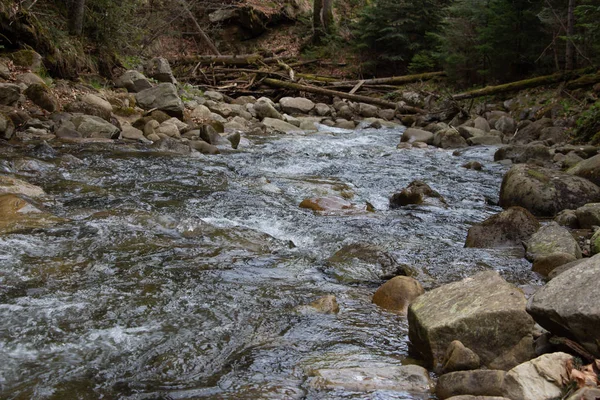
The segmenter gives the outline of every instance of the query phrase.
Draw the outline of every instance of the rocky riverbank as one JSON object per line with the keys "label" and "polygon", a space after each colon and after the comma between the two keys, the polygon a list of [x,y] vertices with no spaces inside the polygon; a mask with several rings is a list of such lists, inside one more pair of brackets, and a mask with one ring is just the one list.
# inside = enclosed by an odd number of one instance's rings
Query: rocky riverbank
{"label": "rocky riverbank", "polygon": [[[33,157],[20,161],[29,171],[44,168],[44,158],[55,157],[62,146],[90,146],[97,143],[195,156],[232,152],[248,144],[246,135],[310,133],[322,125],[346,130],[408,124],[396,151],[420,151],[433,147],[458,150],[477,145],[499,146],[495,161],[514,165],[506,175],[500,189],[500,205],[506,210],[471,228],[465,241],[468,247],[491,248],[511,246],[520,249],[535,271],[550,280],[545,287],[527,295],[491,270],[425,292],[421,284],[411,277],[394,277],[374,293],[373,302],[389,311],[408,315],[410,343],[429,370],[413,365],[391,367],[320,369],[309,378],[313,388],[345,388],[356,392],[385,389],[456,399],[480,398],[551,399],[561,396],[573,400],[598,396],[596,358],[600,357],[600,290],[597,283],[600,272],[600,235],[595,233],[600,223],[599,153],[595,146],[570,144],[566,122],[552,117],[552,111],[515,106],[519,99],[498,104],[489,104],[472,115],[457,107],[424,115],[402,115],[399,111],[334,99],[331,105],[300,97],[281,97],[276,103],[270,99],[245,96],[233,99],[216,92],[205,92],[177,83],[165,59],[150,60],[143,71],[127,71],[114,82],[114,88],[96,89],[88,85],[69,82],[49,82],[41,77],[41,57],[31,52],[0,60],[0,73],[5,82],[0,84],[0,135],[6,148],[27,147]],[[0,178],[0,232],[4,234],[60,224],[62,219],[45,212],[35,199],[45,197],[44,190],[5,170]],[[390,208],[420,205],[447,207],[447,201],[425,182],[415,181],[400,193],[390,193]],[[344,197],[343,189],[338,196],[308,198],[299,205],[325,215],[373,212],[373,206],[357,206]],[[334,299],[328,297],[310,304],[316,310],[333,314],[339,311]],[[430,101],[416,93],[404,93],[405,101],[417,107]],[[63,153],[60,162],[75,167],[81,160]],[[573,356],[581,358],[588,369],[580,368]],[[440,376],[435,384],[428,371]],[[396,271],[382,271],[380,279]]]}

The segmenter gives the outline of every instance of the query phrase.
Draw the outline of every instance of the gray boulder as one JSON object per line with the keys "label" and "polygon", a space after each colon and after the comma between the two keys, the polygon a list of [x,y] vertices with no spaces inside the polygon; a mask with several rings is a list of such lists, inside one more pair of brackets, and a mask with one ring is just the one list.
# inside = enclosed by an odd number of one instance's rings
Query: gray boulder
{"label": "gray boulder", "polygon": [[480,360],[476,353],[475,353],[470,349],[466,347],[459,341],[455,340],[448,347],[443,363],[442,372],[445,373],[467,370],[474,370],[480,368]]}
{"label": "gray boulder", "polygon": [[502,207],[520,206],[527,209],[536,216],[547,216],[552,217],[564,209],[575,209],[585,204],[600,201],[600,188],[586,179],[549,169],[523,164],[512,166],[503,179],[500,192],[500,203]]}
{"label": "gray boulder", "polygon": [[164,58],[158,57],[150,60],[145,66],[145,71],[148,76],[160,82],[171,83],[175,83],[176,81],[173,75],[169,62]]}
{"label": "gray boulder", "polygon": [[600,203],[590,203],[578,208],[574,212],[577,218],[578,222],[578,226],[583,229],[592,229],[593,226],[600,226]]}
{"label": "gray boulder", "polygon": [[58,110],[59,106],[58,100],[56,98],[51,92],[49,88],[45,85],[39,84],[32,84],[26,89],[24,93],[33,103],[47,111],[52,112]]}
{"label": "gray boulder", "polygon": [[378,115],[379,109],[380,108],[374,105],[363,103],[359,103],[359,107],[358,111],[359,115],[365,118],[370,118],[379,116]]}
{"label": "gray boulder", "polygon": [[291,98],[293,97],[283,97],[279,102],[280,105],[283,112],[290,114],[307,114],[315,108],[315,103],[308,99],[299,97]]}
{"label": "gray boulder", "polygon": [[467,139],[468,144],[472,146],[480,145],[487,146],[496,146],[504,144],[503,143],[501,136],[487,134],[486,135],[474,137]]}
{"label": "gray boulder", "polygon": [[414,348],[422,354],[428,364],[433,366],[436,370],[440,370],[447,349],[452,341],[458,340],[478,355],[483,365],[493,369],[509,369],[530,358],[533,351],[532,338],[533,320],[525,310],[526,301],[522,292],[513,285],[508,283],[494,271],[486,271],[460,281],[442,286],[420,296],[410,305],[408,314],[409,328],[409,338]]}
{"label": "gray boulder", "polygon": [[554,153],[549,147],[542,145],[510,145],[498,149],[494,155],[494,161],[509,160],[516,164],[521,163],[526,163],[536,161],[549,164],[553,161]]}
{"label": "gray boulder", "polygon": [[433,146],[439,147],[445,149],[453,149],[467,147],[468,145],[467,141],[460,134],[460,133],[453,128],[438,131],[434,135]]}
{"label": "gray boulder", "polygon": [[500,396],[504,393],[502,389],[506,372],[501,370],[474,370],[470,371],[461,371],[445,374],[440,377],[436,389],[436,394],[439,399],[446,399],[458,395]]}
{"label": "gray boulder", "polygon": [[553,120],[549,118],[543,118],[536,121],[519,130],[511,139],[510,142],[512,144],[526,144],[539,139],[541,135],[544,128],[551,127],[553,126]]}
{"label": "gray boulder", "polygon": [[490,132],[491,128],[489,122],[484,118],[480,116],[477,116],[473,122],[475,128],[479,129],[485,132]]}
{"label": "gray boulder", "polygon": [[428,131],[423,130],[414,128],[407,128],[403,134],[402,133],[401,142],[406,142],[410,143],[417,142],[423,142],[429,144],[433,143],[434,134]]}
{"label": "gray boulder", "polygon": [[282,119],[281,115],[270,102],[259,99],[254,105],[254,110],[256,113],[256,117],[260,119],[269,118],[277,119],[281,120]]}
{"label": "gray boulder", "polygon": [[494,126],[495,129],[502,132],[503,134],[508,135],[512,135],[515,133],[517,124],[516,123],[513,118],[512,118],[508,116],[502,116],[496,120]]}
{"label": "gray boulder", "polygon": [[12,136],[15,130],[15,127],[13,122],[10,118],[5,115],[0,113],[0,138],[2,139],[9,140]]}
{"label": "gray boulder", "polygon": [[264,125],[272,131],[287,133],[300,131],[300,128],[286,122],[278,119],[268,118],[264,118],[262,122]]}
{"label": "gray boulder", "polygon": [[112,124],[99,117],[87,115],[77,115],[72,118],[71,122],[74,124],[76,131],[80,133],[83,138],[93,138],[116,139],[120,138],[120,129]]}
{"label": "gray boulder", "polygon": [[599,154],[592,157],[582,161],[577,164],[566,172],[570,173],[569,174],[585,178],[591,181],[597,185],[600,185],[600,154]]}
{"label": "gray boulder", "polygon": [[582,258],[581,250],[577,242],[568,230],[557,223],[553,221],[543,226],[526,242],[527,258],[533,260],[541,256],[546,256],[555,253],[564,253],[573,255],[576,258]]}
{"label": "gray boulder", "polygon": [[540,225],[536,218],[528,211],[521,207],[510,207],[510,208],[490,217],[481,223],[472,226],[468,232],[465,247],[486,248],[491,248],[513,246],[521,246],[523,242],[529,239],[539,229]]}
{"label": "gray boulder", "polygon": [[148,80],[143,74],[135,70],[129,70],[115,80],[115,87],[120,88],[126,88],[130,92],[136,93],[150,88],[152,87],[151,83]]}
{"label": "gray boulder", "polygon": [[136,101],[140,107],[146,110],[157,109],[166,113],[171,116],[183,119],[184,104],[178,95],[176,87],[170,83],[162,83],[155,87],[144,90],[136,94]]}
{"label": "gray boulder", "polygon": [[600,255],[596,255],[584,261],[555,277],[550,282],[535,293],[529,300],[527,310],[533,317],[538,324],[556,335],[574,338],[590,352],[598,358],[600,354],[600,284]]}

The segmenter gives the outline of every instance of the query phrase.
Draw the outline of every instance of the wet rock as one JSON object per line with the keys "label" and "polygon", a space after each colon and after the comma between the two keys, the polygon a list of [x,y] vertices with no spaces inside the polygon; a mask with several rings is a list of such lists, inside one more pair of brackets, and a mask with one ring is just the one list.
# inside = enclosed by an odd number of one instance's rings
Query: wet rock
{"label": "wet rock", "polygon": [[433,190],[429,185],[421,181],[413,181],[404,189],[401,192],[393,194],[390,199],[390,208],[392,209],[402,207],[408,205],[423,205],[446,206],[446,203],[444,199],[438,192]]}
{"label": "wet rock", "polygon": [[308,99],[299,97],[291,98],[293,97],[284,97],[280,99],[279,103],[283,112],[290,114],[307,114],[315,108],[315,103]]}
{"label": "wet rock", "polygon": [[367,392],[379,390],[404,391],[414,393],[430,393],[432,385],[428,372],[424,368],[414,365],[406,365],[404,366],[365,367],[334,369],[320,369],[313,372],[309,383],[310,387],[317,389],[343,389],[356,392]]}
{"label": "wet rock", "polygon": [[50,159],[55,158],[58,154],[56,150],[45,141],[43,141],[33,149],[33,155],[34,155],[39,158],[46,159]]}
{"label": "wet rock", "polygon": [[192,141],[188,144],[192,149],[196,150],[203,154],[213,155],[218,154],[220,154],[220,150],[215,146],[204,141],[200,140],[201,141]]}
{"label": "wet rock", "polygon": [[317,212],[326,214],[333,213],[354,213],[367,210],[364,208],[359,208],[354,204],[340,197],[329,196],[327,197],[320,197],[306,198],[300,203],[299,207],[309,209]]}
{"label": "wet rock", "polygon": [[480,360],[476,353],[475,353],[470,349],[466,347],[459,341],[455,340],[450,343],[446,352],[442,365],[442,373],[446,374],[451,372],[467,370],[474,370],[480,368]]}
{"label": "wet rock", "polygon": [[32,84],[25,90],[24,94],[35,104],[45,110],[51,112],[58,110],[59,106],[58,100],[56,98],[51,92],[49,88],[45,85],[37,84]]}
{"label": "wet rock", "polygon": [[184,105],[177,93],[176,87],[170,83],[162,83],[155,87],[141,91],[136,94],[136,103],[142,108],[146,110],[154,109],[155,108],[166,113],[171,116],[176,117],[181,119],[183,117]]}
{"label": "wet rock", "polygon": [[342,118],[337,118],[334,126],[337,128],[352,130],[355,129],[356,125],[354,121],[348,120],[346,120]]}
{"label": "wet rock", "polygon": [[453,396],[462,395],[497,396],[502,396],[503,392],[502,387],[505,378],[506,372],[499,370],[473,370],[471,371],[460,371],[448,373],[440,376],[436,389],[436,395],[441,399],[446,399]]}
{"label": "wet rock", "polygon": [[8,194],[23,195],[34,198],[39,197],[45,195],[44,190],[40,187],[10,176],[4,176],[0,175],[0,194]]}
{"label": "wet rock", "polygon": [[413,128],[408,128],[402,135],[401,142],[406,142],[410,143],[417,142],[423,142],[428,144],[432,144],[434,135],[433,133],[424,130]]}
{"label": "wet rock", "polygon": [[551,354],[546,354],[517,366],[508,372],[504,380],[503,392],[504,396],[514,400],[527,399],[548,400],[562,397],[563,378],[569,375],[566,367],[566,363],[574,358],[570,355],[565,353],[553,353]]}
{"label": "wet rock", "polygon": [[148,80],[143,74],[138,71],[134,70],[129,70],[115,80],[115,87],[120,88],[126,88],[130,92],[136,93],[152,87],[151,83]]}
{"label": "wet rock", "polygon": [[4,234],[26,229],[41,228],[50,226],[55,224],[61,222],[61,219],[45,212],[26,200],[14,194],[0,194],[0,234]]}
{"label": "wet rock", "polygon": [[434,134],[433,144],[434,146],[446,149],[453,149],[466,147],[468,146],[467,142],[460,134],[460,133],[453,128],[448,129],[439,131]]}
{"label": "wet rock", "polygon": [[480,171],[484,168],[483,167],[481,163],[477,161],[471,161],[462,165],[463,168],[475,170]]}
{"label": "wet rock", "polygon": [[160,82],[164,82],[172,84],[176,82],[171,69],[169,62],[164,58],[158,57],[150,60],[144,67],[146,74],[151,78],[155,79]]}
{"label": "wet rock", "polygon": [[404,276],[396,276],[379,287],[373,296],[372,302],[382,308],[394,312],[401,314],[406,314],[410,303],[419,296],[424,293],[424,289],[418,281],[413,278]]}
{"label": "wet rock", "polygon": [[326,272],[342,282],[352,283],[357,282],[379,282],[383,279],[387,279],[403,273],[403,266],[397,262],[393,256],[381,248],[375,245],[360,243],[354,243],[343,247],[330,257],[326,261],[327,268]]}
{"label": "wet rock", "polygon": [[520,164],[512,167],[504,177],[502,183],[500,193],[500,203],[501,207],[521,206],[527,209],[536,216],[548,216],[552,217],[564,209],[575,209],[585,204],[600,201],[600,188],[588,180],[579,177],[548,169],[529,165]]}
{"label": "wet rock", "polygon": [[545,286],[538,290],[530,299],[526,310],[531,314],[537,323],[557,336],[569,337],[575,339],[596,357],[600,357],[600,310],[598,306],[600,302],[600,287],[598,283],[600,276],[600,255],[595,255],[555,277]]}
{"label": "wet rock", "polygon": [[261,98],[254,105],[254,110],[256,113],[256,117],[260,119],[267,118],[271,118],[281,120],[282,118],[281,114],[277,111],[272,103]]}
{"label": "wet rock", "polygon": [[515,246],[521,246],[523,242],[529,239],[541,227],[536,218],[528,211],[521,207],[510,207],[508,209],[490,217],[481,223],[475,225],[470,228],[467,235],[465,247],[488,248]]}
{"label": "wet rock", "polygon": [[[523,345],[533,343],[531,334],[534,322],[525,310],[526,301],[522,292],[513,285],[506,282],[494,270],[477,274],[464,280],[439,287],[420,296],[410,305],[408,314],[409,326],[409,338],[414,348],[423,355],[427,363],[439,371],[442,365],[448,347],[452,341],[458,340],[477,354],[484,366],[497,369],[509,369],[521,362],[530,359],[533,349]],[[510,352],[512,360],[505,356]]]}
{"label": "wet rock", "polygon": [[99,117],[87,115],[76,115],[71,119],[77,131],[81,134],[83,138],[93,138],[116,139],[120,138],[120,132],[119,128]]}
{"label": "wet rock", "polygon": [[553,126],[553,120],[549,118],[543,118],[528,125],[522,129],[519,129],[517,133],[511,138],[510,143],[513,144],[526,144],[534,141],[539,139],[542,133],[542,129]]}
{"label": "wet rock", "polygon": [[200,130],[200,138],[206,142],[214,146],[220,146],[231,147],[231,142],[222,136],[210,125],[203,125]]}
{"label": "wet rock", "polygon": [[336,299],[335,295],[327,295],[319,298],[310,303],[309,306],[319,313],[328,314],[337,314],[339,311],[339,306]]}
{"label": "wet rock", "polygon": [[225,140],[226,139],[231,143],[231,147],[236,150],[239,146],[241,140],[241,136],[240,132],[234,132],[225,136]]}
{"label": "wet rock", "polygon": [[494,161],[498,161],[507,159],[511,160],[515,164],[519,163],[538,162],[548,164],[553,161],[554,153],[551,149],[543,145],[535,145],[511,145],[498,149],[494,155]]}
{"label": "wet rock", "polygon": [[546,277],[554,270],[559,267],[563,265],[567,264],[578,259],[575,256],[571,254],[559,252],[549,254],[536,257],[533,262],[532,270]]}
{"label": "wet rock", "polygon": [[269,129],[272,131],[286,133],[295,132],[299,132],[300,128],[288,123],[281,120],[267,117],[263,119],[262,123]]}
{"label": "wet rock", "polygon": [[543,226],[525,243],[527,254],[527,258],[535,261],[538,257],[545,256],[555,253],[563,253],[570,254],[576,258],[582,258],[581,250],[578,244],[569,231],[565,228],[553,221]]}

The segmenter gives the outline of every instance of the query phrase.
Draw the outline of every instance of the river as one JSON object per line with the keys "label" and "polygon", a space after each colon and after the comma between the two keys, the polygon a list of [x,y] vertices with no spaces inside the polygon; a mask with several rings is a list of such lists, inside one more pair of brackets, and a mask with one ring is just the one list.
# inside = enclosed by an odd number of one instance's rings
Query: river
{"label": "river", "polygon": [[[49,195],[44,204],[48,211],[68,220],[50,228],[0,235],[0,399],[295,399],[423,399],[423,395],[383,391],[367,394],[314,388],[310,383],[311,371],[323,368],[418,363],[409,352],[406,318],[382,310],[370,303],[373,292],[382,282],[378,260],[359,259],[331,262],[330,257],[342,248],[376,248],[429,289],[487,269],[498,270],[508,280],[518,285],[537,284],[528,264],[515,250],[463,249],[468,227],[501,210],[495,205],[505,167],[492,162],[495,148],[473,147],[454,155],[452,151],[429,149],[396,150],[403,129],[322,130],[319,134],[256,136],[242,142],[241,149],[217,156],[193,157],[161,154],[136,146],[98,145],[63,145],[57,157],[23,163],[22,149],[2,148],[1,169],[43,187]],[[388,210],[388,197],[416,179],[424,180],[445,197],[449,207],[417,206]],[[303,198],[341,194],[360,207],[371,203],[375,212],[323,215],[298,207]],[[336,296],[341,310],[338,314],[317,314],[300,307],[328,293]],[[484,163],[484,171],[468,170],[460,166],[473,159]],[[64,163],[65,157],[75,156],[83,163]]]}

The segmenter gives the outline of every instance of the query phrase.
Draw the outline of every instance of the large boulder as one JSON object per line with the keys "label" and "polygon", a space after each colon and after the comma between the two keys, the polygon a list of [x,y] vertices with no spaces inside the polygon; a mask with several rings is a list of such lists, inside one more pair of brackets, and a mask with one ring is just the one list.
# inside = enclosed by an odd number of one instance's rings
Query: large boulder
{"label": "large boulder", "polygon": [[10,106],[14,104],[19,100],[21,93],[21,89],[19,85],[8,83],[0,83],[0,105],[5,105]]}
{"label": "large boulder", "polygon": [[546,354],[517,366],[509,371],[504,379],[503,392],[504,396],[514,400],[523,400],[527,399],[536,400],[549,400],[561,398],[565,379],[570,371],[567,368],[567,362],[574,360],[571,355],[564,353],[554,353],[550,354]]}
{"label": "large boulder", "polygon": [[401,314],[406,314],[409,306],[412,301],[424,293],[424,289],[418,281],[413,278],[405,276],[397,276],[388,281],[378,288],[373,297],[372,302],[382,308],[394,312]]}
{"label": "large boulder", "polygon": [[570,174],[585,178],[593,182],[598,185],[600,185],[600,153],[590,158],[583,160],[567,171]]}
{"label": "large boulder", "polygon": [[99,117],[87,115],[77,115],[72,118],[71,122],[74,124],[76,130],[81,134],[83,138],[94,138],[117,139],[120,137],[120,129],[112,124]]}
{"label": "large boulder", "polygon": [[401,142],[406,142],[410,143],[417,142],[423,142],[429,144],[433,143],[434,134],[428,131],[423,130],[414,128],[408,128],[403,134],[401,138]]}
{"label": "large boulder", "polygon": [[521,246],[523,242],[527,240],[539,229],[540,225],[537,219],[528,211],[521,207],[510,207],[510,208],[490,217],[481,223],[473,225],[468,232],[466,240],[465,247],[486,248],[491,248],[513,246]]}
{"label": "large boulder", "polygon": [[512,161],[514,164],[533,162],[551,163],[555,153],[548,147],[540,144],[536,145],[511,145],[498,149],[494,155],[494,161],[498,161],[507,159]]}
{"label": "large boulder", "polygon": [[440,194],[425,183],[421,181],[415,180],[400,192],[392,195],[389,200],[390,206],[392,209],[410,205],[423,205],[446,206],[446,203],[444,199]]}
{"label": "large boulder", "polygon": [[326,272],[338,280],[346,283],[365,282],[379,282],[383,279],[387,279],[401,274],[403,266],[397,262],[393,256],[382,248],[378,246],[366,243],[352,243],[341,248],[326,260]]}
{"label": "large boulder", "polygon": [[175,83],[176,81],[173,75],[171,68],[167,59],[158,57],[152,59],[147,62],[144,68],[147,75],[152,78],[160,82],[171,83]]}
{"label": "large boulder", "polygon": [[112,113],[112,105],[107,101],[93,94],[86,94],[81,96],[76,100],[66,105],[64,110],[73,113],[79,113],[96,116],[108,121],[110,121]]}
{"label": "large boulder", "polygon": [[308,99],[298,97],[294,98],[290,97],[284,97],[280,99],[279,103],[283,112],[290,114],[307,114],[315,108],[315,103]]}
{"label": "large boulder", "polygon": [[35,104],[45,110],[52,112],[58,110],[59,106],[58,100],[52,93],[48,87],[44,84],[32,84],[25,90],[24,94]]}
{"label": "large boulder", "polygon": [[126,88],[130,92],[136,93],[141,91],[152,87],[151,83],[148,80],[143,74],[138,71],[134,70],[129,70],[115,80],[115,87],[120,88]]}
{"label": "large boulder", "polygon": [[543,118],[528,125],[519,131],[511,138],[510,143],[513,144],[526,144],[539,139],[542,133],[542,129],[553,126],[553,120],[549,118]]}
{"label": "large boulder", "polygon": [[527,257],[531,260],[535,260],[539,257],[543,256],[547,256],[554,253],[564,253],[573,255],[576,258],[582,258],[581,250],[577,242],[568,230],[552,220],[551,222],[543,226],[525,243],[527,252]]}
{"label": "large boulder", "polygon": [[409,338],[412,344],[424,357],[427,363],[437,370],[441,368],[447,348],[454,340],[458,340],[478,355],[483,365],[495,369],[508,369],[531,358],[533,320],[525,310],[526,300],[523,293],[518,288],[502,279],[496,271],[486,271],[460,281],[442,286],[420,296],[410,305],[408,313],[409,329]]}
{"label": "large boulder", "polygon": [[436,394],[439,399],[446,399],[458,395],[502,396],[502,388],[506,372],[501,370],[473,370],[471,371],[458,371],[445,374],[440,377],[436,389]]}
{"label": "large boulder", "polygon": [[261,119],[266,118],[270,118],[277,119],[281,120],[282,118],[281,114],[277,111],[272,103],[261,98],[254,104],[254,110],[256,114],[257,118]]}
{"label": "large boulder", "polygon": [[441,130],[434,134],[433,142],[432,143],[434,146],[446,149],[454,149],[459,148],[468,147],[468,144],[465,138],[462,137],[458,131],[453,128]]}
{"label": "large boulder", "polygon": [[600,358],[600,284],[600,255],[596,255],[561,273],[534,294],[529,300],[527,310],[533,317],[538,324],[556,335],[570,337],[577,341],[598,358]]}
{"label": "large boulder", "polygon": [[513,206],[520,206],[527,209],[536,216],[553,216],[565,209],[575,209],[585,204],[600,201],[600,188],[593,183],[583,178],[544,168],[523,164],[512,166],[503,179],[500,192],[500,205],[505,208]]}
{"label": "large boulder", "polygon": [[15,126],[13,121],[7,116],[1,113],[0,114],[0,139],[4,139],[9,140],[12,136],[15,130]]}
{"label": "large boulder", "polygon": [[136,94],[136,100],[138,105],[145,110],[156,109],[163,111],[171,116],[182,119],[183,115],[184,107],[182,100],[178,96],[176,87],[170,83],[162,83],[155,87],[141,91]]}

